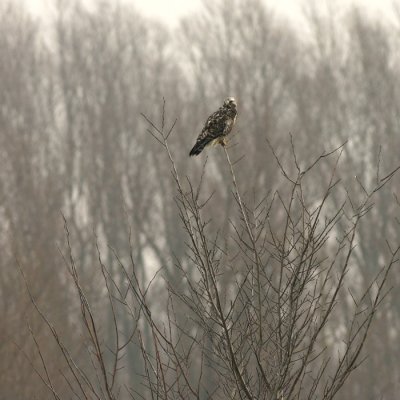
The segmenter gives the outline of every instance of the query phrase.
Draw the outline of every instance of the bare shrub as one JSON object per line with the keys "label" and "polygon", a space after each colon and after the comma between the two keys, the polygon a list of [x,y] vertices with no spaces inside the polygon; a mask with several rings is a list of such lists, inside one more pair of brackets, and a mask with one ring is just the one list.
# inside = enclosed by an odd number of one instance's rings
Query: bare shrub
{"label": "bare shrub", "polygon": [[[208,218],[208,208],[213,206],[212,194],[202,191],[202,183],[207,177],[207,164],[196,186],[188,177],[183,178],[177,169],[168,140],[175,127],[165,127],[165,102],[160,127],[146,117],[149,127],[148,131],[163,149],[169,161],[176,192],[175,200],[181,225],[186,237],[186,259],[175,262],[182,283],[170,282],[166,274],[165,286],[158,286],[158,274],[144,287],[132,256],[135,243],[129,241],[131,249],[128,263],[110,247],[120,272],[115,275],[103,261],[98,245],[98,259],[105,297],[102,310],[107,307],[113,317],[113,332],[103,331],[100,314],[94,311],[82,286],[70,242],[68,226],[66,220],[67,248],[65,259],[81,310],[80,316],[84,347],[79,362],[71,355],[60,331],[56,330],[32,297],[32,302],[55,339],[67,368],[63,374],[72,395],[84,399],[146,398],[281,399],[307,398],[332,399],[363,360],[362,350],[376,312],[387,292],[386,282],[392,266],[397,262],[399,247],[388,244],[388,257],[366,289],[355,293],[349,289],[348,280],[357,279],[357,271],[352,268],[354,254],[357,250],[359,221],[366,220],[382,187],[390,182],[396,170],[380,179],[371,191],[364,190],[363,198],[352,199],[339,178],[340,159],[346,148],[346,143],[304,165],[297,157],[295,147],[291,140],[293,168],[285,167],[268,141],[269,148],[284,181],[283,189],[273,191],[258,200],[248,201],[248,194],[242,194],[234,171],[240,165],[231,161],[228,148],[223,148],[232,181],[232,194],[237,206],[237,215],[232,215],[228,231],[219,231]],[[140,349],[139,385],[131,386],[133,377],[125,375],[124,355],[130,345]],[[36,345],[42,364],[34,367],[55,399],[63,398],[53,383],[40,347]],[[318,195],[309,195],[308,186],[318,173],[321,163],[330,166],[330,178],[321,186]],[[352,315],[347,321],[334,313],[338,304],[344,303]],[[343,200],[338,208],[329,200],[334,195]],[[130,325],[129,332],[121,326]]]}

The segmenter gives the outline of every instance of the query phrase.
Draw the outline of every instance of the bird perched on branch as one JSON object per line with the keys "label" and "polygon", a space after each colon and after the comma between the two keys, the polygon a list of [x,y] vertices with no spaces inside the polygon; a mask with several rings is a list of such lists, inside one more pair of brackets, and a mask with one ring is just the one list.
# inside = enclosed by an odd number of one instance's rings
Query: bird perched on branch
{"label": "bird perched on branch", "polygon": [[205,147],[209,145],[215,145],[220,144],[225,147],[226,143],[225,138],[231,131],[235,123],[237,114],[237,105],[235,99],[232,97],[228,97],[220,108],[210,116],[208,118],[202,131],[198,137],[194,146],[189,154],[191,156],[200,154]]}

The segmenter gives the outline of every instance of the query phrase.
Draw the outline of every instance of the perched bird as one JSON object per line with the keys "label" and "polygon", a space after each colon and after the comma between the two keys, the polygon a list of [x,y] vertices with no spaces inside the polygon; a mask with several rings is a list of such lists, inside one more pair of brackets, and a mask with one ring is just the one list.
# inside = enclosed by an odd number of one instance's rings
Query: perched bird
{"label": "perched bird", "polygon": [[207,145],[215,145],[220,144],[224,147],[226,145],[225,138],[231,131],[236,120],[237,112],[237,105],[235,99],[232,97],[228,97],[220,108],[210,116],[208,118],[202,131],[198,137],[194,146],[191,150],[189,154],[191,156],[200,154]]}

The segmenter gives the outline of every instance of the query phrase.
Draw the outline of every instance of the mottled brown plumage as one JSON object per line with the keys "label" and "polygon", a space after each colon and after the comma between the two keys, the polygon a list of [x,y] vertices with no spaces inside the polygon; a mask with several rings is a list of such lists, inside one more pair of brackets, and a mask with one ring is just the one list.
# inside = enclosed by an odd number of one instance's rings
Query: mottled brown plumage
{"label": "mottled brown plumage", "polygon": [[205,125],[197,139],[195,144],[189,154],[191,156],[200,154],[203,149],[208,145],[213,144],[220,144],[224,146],[226,144],[225,139],[232,129],[236,120],[237,112],[237,107],[235,99],[233,97],[229,97],[224,102],[223,106],[210,116],[208,118]]}

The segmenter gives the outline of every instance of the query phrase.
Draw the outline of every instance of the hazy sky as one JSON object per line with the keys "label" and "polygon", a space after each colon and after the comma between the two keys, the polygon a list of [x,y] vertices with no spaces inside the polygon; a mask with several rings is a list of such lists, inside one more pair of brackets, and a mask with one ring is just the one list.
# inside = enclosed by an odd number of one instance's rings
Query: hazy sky
{"label": "hazy sky", "polygon": [[[202,0],[123,0],[127,2],[132,2],[145,13],[151,15],[156,16],[165,21],[175,23],[181,16],[196,10],[201,6]],[[353,3],[369,9],[373,13],[379,14],[380,12],[387,13],[394,0],[334,0],[340,8],[348,6]],[[265,3],[270,5],[278,11],[283,13],[291,17],[295,17],[301,13],[302,5],[312,2],[309,0],[264,0]],[[320,4],[324,1],[329,2],[333,2],[333,0],[319,0]],[[400,0],[396,1],[400,4]]]}
{"label": "hazy sky", "polygon": [[[133,3],[137,9],[141,10],[144,14],[158,18],[168,24],[175,25],[179,18],[192,12],[201,7],[202,0],[114,0],[126,3]],[[396,3],[400,5],[400,0],[320,0],[316,2],[335,2],[339,8],[347,7],[351,4],[356,4],[367,9],[372,13],[378,16],[382,14],[390,14],[391,4]],[[297,18],[300,14],[302,4],[309,3],[314,0],[263,0],[268,4],[274,8],[279,12],[284,14],[292,18]],[[21,0],[36,14],[43,14],[45,9],[45,4],[52,4],[54,0]],[[94,2],[98,0],[84,0]],[[204,0],[207,1],[215,1],[213,0]]]}

